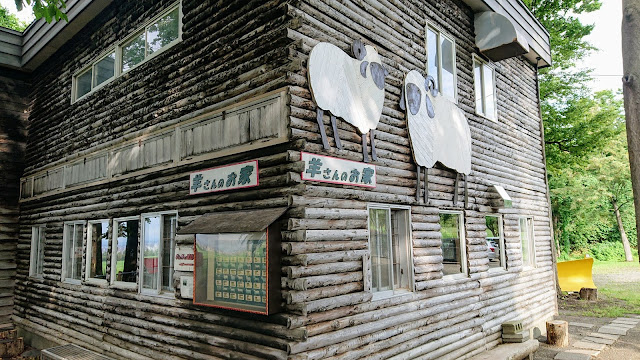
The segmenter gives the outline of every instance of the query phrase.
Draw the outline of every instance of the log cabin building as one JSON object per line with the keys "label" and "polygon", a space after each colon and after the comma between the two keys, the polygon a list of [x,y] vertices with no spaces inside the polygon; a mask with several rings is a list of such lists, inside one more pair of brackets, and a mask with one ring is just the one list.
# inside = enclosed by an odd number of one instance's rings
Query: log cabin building
{"label": "log cabin building", "polygon": [[549,35],[520,0],[418,0],[334,1],[302,0],[238,1],[150,0],[133,1],[67,0],[68,22],[35,22],[22,33],[0,28],[0,165],[3,176],[0,217],[0,323],[12,322],[29,343],[43,348],[70,343],[116,359],[464,359],[501,344],[501,323],[517,319],[534,335],[557,312],[551,224],[537,78],[538,68],[550,65]]}

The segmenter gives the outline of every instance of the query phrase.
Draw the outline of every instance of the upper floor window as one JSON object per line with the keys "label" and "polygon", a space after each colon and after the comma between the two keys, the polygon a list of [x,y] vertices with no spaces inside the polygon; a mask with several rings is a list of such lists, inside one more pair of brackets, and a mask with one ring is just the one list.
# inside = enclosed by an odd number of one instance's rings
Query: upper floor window
{"label": "upper floor window", "polygon": [[43,276],[44,247],[45,235],[45,226],[33,226],[32,229],[31,250],[30,259],[30,263],[29,276]]}
{"label": "upper floor window", "polygon": [[179,1],[169,9],[134,31],[132,36],[125,39],[73,76],[72,89],[72,103],[127,71],[155,55],[172,46],[181,40],[181,9]]}
{"label": "upper floor window", "polygon": [[467,274],[467,263],[466,244],[464,230],[464,221],[462,212],[450,211],[444,211],[440,213],[440,230],[442,242],[443,266],[443,275]]}
{"label": "upper floor window", "polygon": [[170,213],[143,215],[143,232],[142,257],[143,261],[140,265],[140,272],[142,276],[140,289],[142,293],[158,294],[164,291],[169,291],[173,290],[173,265],[175,242],[175,237],[177,226],[177,216],[175,212]]}
{"label": "upper floor window", "polygon": [[449,98],[453,101],[457,101],[456,55],[454,40],[441,32],[431,25],[427,25],[426,32],[427,37],[426,41],[427,49],[427,74],[433,77],[441,94]]}
{"label": "upper floor window", "polygon": [[533,226],[533,217],[519,217],[519,229],[521,242],[522,256],[523,267],[535,267],[535,242]]}
{"label": "upper floor window", "polygon": [[83,241],[84,235],[84,222],[72,222],[64,224],[63,245],[62,272],[62,280],[69,282],[80,282],[82,274]]}
{"label": "upper floor window", "polygon": [[495,74],[494,68],[487,63],[474,56],[473,64],[474,66],[474,79],[475,91],[476,113],[492,120],[496,120],[497,116]]}
{"label": "upper floor window", "polygon": [[411,239],[410,232],[410,212],[408,208],[398,207],[399,208],[383,205],[370,205],[369,210],[369,241],[371,256],[371,284],[375,299],[393,295],[399,292],[411,291],[412,273]]}
{"label": "upper floor window", "polygon": [[485,217],[486,229],[486,233],[487,251],[489,259],[489,268],[506,268],[505,249],[503,230],[503,223],[501,215],[489,215]]}
{"label": "upper floor window", "polygon": [[174,44],[180,37],[180,30],[179,7],[177,6],[155,19],[149,25],[142,29],[126,41],[121,47],[122,60],[121,71],[125,72],[154,54]]}

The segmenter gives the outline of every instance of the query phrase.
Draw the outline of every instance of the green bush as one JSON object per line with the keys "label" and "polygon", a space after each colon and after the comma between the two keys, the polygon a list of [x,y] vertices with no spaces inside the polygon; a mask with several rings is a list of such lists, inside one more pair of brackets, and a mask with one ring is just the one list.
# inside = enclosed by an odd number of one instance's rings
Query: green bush
{"label": "green bush", "polygon": [[[625,261],[625,255],[623,246],[621,242],[604,242],[600,243],[590,244],[590,245],[587,251],[594,258],[600,261]],[[632,248],[632,253],[637,252],[636,250]]]}

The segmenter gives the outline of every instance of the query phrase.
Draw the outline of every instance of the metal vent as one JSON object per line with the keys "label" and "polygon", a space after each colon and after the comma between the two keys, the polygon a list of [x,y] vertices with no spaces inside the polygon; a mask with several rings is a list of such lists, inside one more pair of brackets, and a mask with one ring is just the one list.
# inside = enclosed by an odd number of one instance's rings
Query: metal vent
{"label": "metal vent", "polygon": [[41,352],[42,356],[42,360],[114,360],[89,350],[80,347],[76,345],[70,344],[60,346],[42,350]]}

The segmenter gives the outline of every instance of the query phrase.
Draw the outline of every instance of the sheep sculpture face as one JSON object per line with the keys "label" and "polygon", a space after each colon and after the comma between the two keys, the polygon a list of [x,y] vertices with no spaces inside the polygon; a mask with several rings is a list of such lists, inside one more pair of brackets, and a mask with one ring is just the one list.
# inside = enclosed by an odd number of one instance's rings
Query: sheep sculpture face
{"label": "sheep sculpture face", "polygon": [[322,119],[325,110],[329,112],[337,149],[342,149],[336,123],[336,117],[341,118],[348,123],[356,127],[362,136],[362,141],[364,161],[368,161],[366,141],[366,134],[370,133],[373,160],[376,160],[373,130],[377,127],[384,103],[384,80],[388,73],[384,68],[376,49],[371,46],[365,46],[359,41],[355,41],[352,48],[355,59],[348,55],[336,46],[328,43],[318,43],[311,51],[308,63],[308,73],[311,91],[317,106],[317,119],[325,150],[330,148],[326,136]]}

